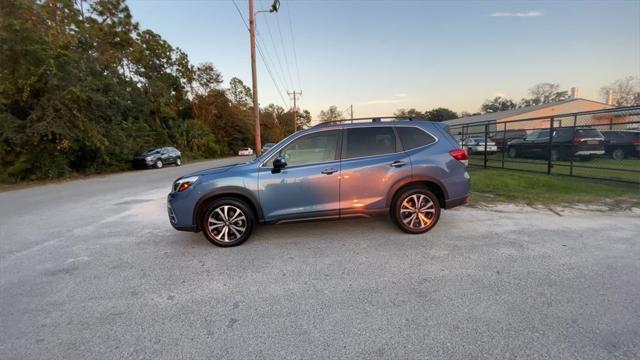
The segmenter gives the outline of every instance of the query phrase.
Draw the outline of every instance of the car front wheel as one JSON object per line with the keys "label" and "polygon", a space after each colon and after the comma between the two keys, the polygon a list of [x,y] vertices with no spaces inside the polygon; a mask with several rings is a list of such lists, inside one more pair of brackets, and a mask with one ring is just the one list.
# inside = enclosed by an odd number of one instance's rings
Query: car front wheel
{"label": "car front wheel", "polygon": [[231,198],[224,198],[215,201],[209,206],[202,219],[201,227],[206,238],[212,243],[218,246],[225,247],[238,246],[248,239],[252,232],[255,222],[255,217],[253,211],[242,201]]}
{"label": "car front wheel", "polygon": [[512,148],[508,148],[508,154],[510,158],[516,158],[518,154],[517,150],[515,148],[511,147]]}
{"label": "car front wheel", "polygon": [[163,162],[161,160],[157,160],[155,164],[155,167],[158,168],[162,168],[163,166]]}
{"label": "car front wheel", "polygon": [[440,206],[437,197],[430,191],[426,188],[420,187],[412,187],[404,190],[397,196],[393,205],[392,217],[397,226],[403,231],[407,233],[416,234],[424,233],[432,229],[438,221],[440,214]]}
{"label": "car front wheel", "polygon": [[176,161],[176,166],[181,166],[182,164],[181,158],[177,158]]}

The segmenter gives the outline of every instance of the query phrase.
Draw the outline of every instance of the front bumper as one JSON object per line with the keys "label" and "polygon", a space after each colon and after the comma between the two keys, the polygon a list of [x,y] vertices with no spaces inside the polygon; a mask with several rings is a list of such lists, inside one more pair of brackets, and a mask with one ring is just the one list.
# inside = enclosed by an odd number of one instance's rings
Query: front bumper
{"label": "front bumper", "polygon": [[[171,192],[167,197],[167,210],[170,223],[175,229],[180,231],[199,232],[197,225],[192,224],[192,220],[191,211],[185,211],[185,204],[181,204],[181,202],[176,199],[175,195],[176,193]],[[179,207],[182,211],[180,211],[174,207]]]}

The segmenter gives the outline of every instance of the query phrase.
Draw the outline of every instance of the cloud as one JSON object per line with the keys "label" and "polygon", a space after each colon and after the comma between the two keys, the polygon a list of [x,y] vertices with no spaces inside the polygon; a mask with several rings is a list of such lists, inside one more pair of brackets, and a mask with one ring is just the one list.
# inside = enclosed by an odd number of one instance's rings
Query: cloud
{"label": "cloud", "polygon": [[400,102],[403,100],[397,99],[385,99],[383,100],[372,100],[361,103],[363,105],[384,104],[391,104]]}
{"label": "cloud", "polygon": [[527,12],[496,12],[489,15],[489,16],[494,17],[539,17],[544,15],[544,13],[539,11],[529,11]]}
{"label": "cloud", "polygon": [[408,95],[404,93],[397,93],[393,96],[398,97],[405,97]]}

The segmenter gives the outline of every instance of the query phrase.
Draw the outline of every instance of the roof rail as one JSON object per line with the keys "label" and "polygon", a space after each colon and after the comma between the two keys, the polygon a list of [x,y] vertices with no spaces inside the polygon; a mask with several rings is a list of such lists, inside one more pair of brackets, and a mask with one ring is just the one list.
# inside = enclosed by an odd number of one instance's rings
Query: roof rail
{"label": "roof rail", "polygon": [[407,121],[422,120],[426,120],[426,119],[404,116],[387,116],[385,117],[370,117],[347,119],[343,119],[327,121],[317,124],[312,127],[319,127],[345,123],[356,123],[369,122],[396,121]]}

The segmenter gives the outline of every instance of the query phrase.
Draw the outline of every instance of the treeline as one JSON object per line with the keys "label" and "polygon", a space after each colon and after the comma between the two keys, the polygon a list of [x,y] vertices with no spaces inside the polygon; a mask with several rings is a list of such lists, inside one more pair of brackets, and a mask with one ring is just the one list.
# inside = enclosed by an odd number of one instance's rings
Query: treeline
{"label": "treeline", "polygon": [[[0,182],[10,182],[61,177],[76,173],[82,174],[111,171],[128,168],[133,155],[145,149],[160,146],[175,146],[190,158],[222,156],[254,143],[254,127],[252,121],[251,89],[234,77],[224,89],[222,76],[211,63],[194,65],[180,48],[174,47],[153,31],[140,29],[123,0],[97,0],[83,3],[70,0],[0,0]],[[274,104],[261,109],[262,137],[264,142],[276,142],[293,131],[293,113]],[[311,117],[307,111],[298,114],[298,127],[309,124]]]}

